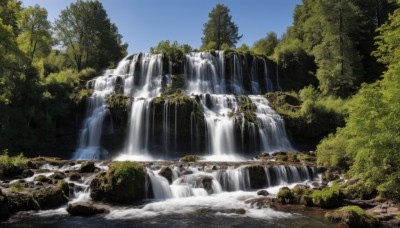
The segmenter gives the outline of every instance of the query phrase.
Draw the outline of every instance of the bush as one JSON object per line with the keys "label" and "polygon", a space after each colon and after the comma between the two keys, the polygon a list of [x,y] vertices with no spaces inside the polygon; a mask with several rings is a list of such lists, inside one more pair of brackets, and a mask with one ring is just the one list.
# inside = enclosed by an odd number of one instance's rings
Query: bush
{"label": "bush", "polygon": [[339,187],[335,182],[331,187],[320,190],[315,190],[311,195],[313,204],[316,206],[323,208],[335,208],[340,206],[341,205],[341,201],[343,197],[342,193]]}
{"label": "bush", "polygon": [[346,206],[334,211],[335,212],[329,212],[325,214],[325,216],[328,220],[333,221],[340,221],[346,224],[350,227],[376,227],[378,224],[378,220],[374,217],[370,215],[366,214],[364,210],[357,206]]}
{"label": "bush", "polygon": [[385,182],[378,186],[377,189],[379,193],[382,197],[396,201],[396,202],[400,202],[400,173],[396,173],[391,175],[390,175]]}
{"label": "bush", "polygon": [[284,187],[280,189],[277,195],[277,198],[280,203],[284,204],[289,203],[289,204],[294,202],[294,197],[292,192],[288,187]]}

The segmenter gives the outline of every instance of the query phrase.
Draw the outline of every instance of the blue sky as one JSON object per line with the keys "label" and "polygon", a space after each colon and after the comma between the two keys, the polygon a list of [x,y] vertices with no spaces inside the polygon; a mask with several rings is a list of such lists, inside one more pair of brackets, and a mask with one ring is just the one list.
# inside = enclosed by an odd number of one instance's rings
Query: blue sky
{"label": "blue sky", "polygon": [[[239,33],[244,35],[237,45],[238,46],[244,43],[250,46],[257,40],[264,37],[268,31],[273,31],[280,35],[284,33],[287,27],[291,25],[293,20],[293,11],[296,4],[301,4],[301,0],[128,0],[101,0],[102,3],[108,14],[111,21],[117,25],[120,33],[123,37],[123,41],[129,44],[128,53],[144,52],[148,52],[151,47],[156,45],[161,40],[176,40],[180,43],[186,43],[190,45],[194,48],[200,48],[203,25],[208,19],[208,13],[214,8],[216,4],[221,3],[228,7],[232,16],[232,20],[238,25]],[[38,4],[48,10],[49,16],[49,20],[53,22],[58,16],[61,10],[65,9],[74,0],[22,0],[24,6],[28,6]]]}

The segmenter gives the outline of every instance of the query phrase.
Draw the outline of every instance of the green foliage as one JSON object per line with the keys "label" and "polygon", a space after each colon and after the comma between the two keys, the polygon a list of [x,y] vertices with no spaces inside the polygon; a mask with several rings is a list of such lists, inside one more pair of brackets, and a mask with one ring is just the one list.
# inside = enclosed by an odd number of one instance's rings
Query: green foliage
{"label": "green foliage", "polygon": [[127,44],[122,44],[121,40],[122,36],[118,33],[118,29],[110,20],[100,1],[85,1],[79,0],[63,10],[55,23],[56,34],[62,45],[66,48],[70,58],[74,60],[76,68],[78,71],[89,66],[93,67],[98,70],[106,68],[110,65],[114,65],[126,54]]}
{"label": "green foliage", "polygon": [[294,198],[293,194],[289,188],[285,187],[284,187],[280,189],[277,195],[277,197],[278,201],[284,204],[286,203],[290,203],[289,204],[294,202]]}
{"label": "green foliage", "polygon": [[110,168],[110,174],[111,172],[116,181],[116,185],[122,184],[126,182],[131,178],[137,175],[138,172],[143,174],[144,170],[143,166],[136,162],[132,162],[126,161],[124,162],[119,162],[113,163],[111,167]]}
{"label": "green foliage", "polygon": [[347,168],[352,162],[353,157],[346,154],[346,149],[348,142],[344,132],[342,128],[339,128],[335,134],[331,134],[324,138],[321,142],[317,147],[317,151],[318,157],[317,161],[318,165],[321,165],[327,167],[340,167]]}
{"label": "green foliage", "polygon": [[6,150],[0,156],[0,168],[1,166],[3,170],[8,170],[14,167],[22,168],[26,168],[29,160],[25,157],[24,157],[22,153],[20,155],[16,156],[10,156],[8,155],[8,151]]}
{"label": "green foliage", "polygon": [[244,44],[243,44],[238,48],[235,50],[239,53],[250,53],[250,47],[248,45]]}
{"label": "green foliage", "polygon": [[190,45],[186,44],[179,44],[178,41],[174,41],[171,45],[171,42],[168,40],[163,40],[159,42],[156,47],[151,47],[150,49],[150,53],[155,54],[162,54],[164,53],[168,55],[173,55],[175,51],[180,51],[184,53],[187,53],[192,52],[193,48]]}
{"label": "green foliage", "polygon": [[[229,14],[229,9],[225,6],[221,4],[217,4],[215,8],[209,13],[209,18],[208,22],[204,24],[202,42],[202,48],[203,50],[221,50],[223,43],[230,47],[235,47],[235,44],[240,40],[242,36],[238,34],[238,28],[235,23],[232,22],[232,18]],[[210,42],[215,42],[215,46],[213,45],[212,49],[211,48]]]}
{"label": "green foliage", "polygon": [[252,51],[257,54],[268,56],[272,56],[274,54],[274,50],[277,46],[279,42],[277,35],[275,32],[268,32],[266,36],[266,38],[261,39],[257,41],[253,44]]}
{"label": "green foliage", "polygon": [[341,201],[343,197],[343,195],[339,187],[335,182],[331,187],[320,190],[315,190],[311,195],[313,204],[316,206],[323,208],[335,208],[341,205]]}
{"label": "green foliage", "polygon": [[346,224],[350,227],[375,227],[378,225],[378,221],[375,217],[368,214],[362,209],[360,207],[356,206],[346,206],[331,212],[327,212],[325,215],[326,218],[332,221],[340,221]]}
{"label": "green foliage", "polygon": [[17,193],[24,190],[24,184],[18,181],[15,182],[10,185],[10,192],[13,193]]}

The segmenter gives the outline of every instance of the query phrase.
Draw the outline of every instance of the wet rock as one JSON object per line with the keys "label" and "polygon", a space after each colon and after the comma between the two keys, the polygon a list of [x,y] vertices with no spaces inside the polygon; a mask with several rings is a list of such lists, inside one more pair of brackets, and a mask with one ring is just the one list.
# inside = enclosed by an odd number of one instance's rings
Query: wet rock
{"label": "wet rock", "polygon": [[200,156],[194,155],[187,155],[179,159],[179,161],[184,162],[195,162],[201,159]]}
{"label": "wet rock", "polygon": [[107,173],[100,173],[92,180],[90,185],[91,193],[91,198],[97,201],[103,200],[110,202],[117,203],[128,204],[146,197],[146,179],[147,174],[143,166],[136,162],[119,162],[113,163]]}
{"label": "wet rock", "polygon": [[276,203],[277,205],[276,199],[268,197],[261,197],[257,198],[254,198],[246,200],[245,203],[250,205],[252,207],[259,208],[257,209],[266,208],[276,208]]}
{"label": "wet rock", "polygon": [[257,193],[257,195],[268,196],[269,195],[268,191],[263,189],[264,190],[259,190]]}
{"label": "wet rock", "polygon": [[257,159],[264,160],[264,161],[270,159],[270,154],[268,153],[264,153],[266,152],[260,154],[256,157],[259,158]]}
{"label": "wet rock", "polygon": [[41,209],[45,210],[55,208],[63,205],[67,203],[68,202],[68,198],[61,187],[57,186],[58,187],[51,187],[43,188],[36,192],[35,192],[33,196],[35,200],[39,203]]}
{"label": "wet rock", "polygon": [[57,180],[62,180],[67,176],[62,172],[56,171],[54,174],[50,175],[50,178]]}
{"label": "wet rock", "polygon": [[84,163],[79,170],[79,173],[93,173],[95,170],[95,166],[94,162],[90,161],[89,161],[85,163]]}
{"label": "wet rock", "polygon": [[387,202],[380,204],[366,211],[370,214],[374,215],[380,220],[382,220],[387,221],[392,219],[397,216],[400,212],[400,209],[395,203],[391,202]]}
{"label": "wet rock", "polygon": [[71,181],[80,181],[81,179],[81,175],[80,175],[76,172],[72,172],[68,174],[69,177]]}
{"label": "wet rock", "polygon": [[22,172],[22,176],[27,177],[32,177],[34,175],[34,171],[31,170],[31,169],[27,169]]}
{"label": "wet rock", "polygon": [[168,180],[170,184],[172,183],[173,173],[172,169],[169,167],[162,167],[159,173],[159,175],[163,176],[164,177]]}
{"label": "wet rock", "polygon": [[2,193],[1,188],[0,191],[0,221],[4,221],[9,219],[11,212],[9,203],[8,198],[7,196]]}
{"label": "wet rock", "polygon": [[230,208],[203,208],[205,209],[201,209],[200,208],[199,213],[205,214],[203,213],[216,213],[233,214],[242,214],[242,215],[246,213],[246,210],[243,208],[234,209]]}
{"label": "wet rock", "polygon": [[34,180],[35,181],[41,182],[44,183],[52,183],[52,180],[49,178],[43,175],[39,175],[35,177]]}
{"label": "wet rock", "polygon": [[346,224],[350,227],[377,227],[378,225],[378,220],[373,216],[367,214],[364,210],[357,206],[346,206],[332,212],[329,212],[325,214],[325,216],[328,220],[333,221],[339,221]]}
{"label": "wet rock", "polygon": [[249,173],[250,183],[250,187],[253,189],[259,189],[265,187],[267,184],[267,179],[264,167],[259,165],[253,165],[255,166],[251,166],[245,167],[248,169]]}
{"label": "wet rock", "polygon": [[108,212],[110,211],[106,209],[98,206],[92,203],[84,202],[77,202],[79,203],[69,204],[67,208],[68,209],[66,209],[69,214],[73,216],[92,216],[98,214],[110,213]]}
{"label": "wet rock", "polygon": [[39,210],[40,209],[40,205],[38,203],[31,194],[25,193],[11,193],[7,195],[9,202],[11,210],[14,213],[21,211]]}
{"label": "wet rock", "polygon": [[284,204],[288,203],[289,204],[294,203],[294,197],[292,191],[287,187],[281,187],[277,195],[277,198],[280,203]]}
{"label": "wet rock", "polygon": [[213,178],[210,176],[199,176],[197,179],[198,183],[200,183],[200,187],[202,187],[209,193],[207,194],[212,194],[213,192],[212,186]]}

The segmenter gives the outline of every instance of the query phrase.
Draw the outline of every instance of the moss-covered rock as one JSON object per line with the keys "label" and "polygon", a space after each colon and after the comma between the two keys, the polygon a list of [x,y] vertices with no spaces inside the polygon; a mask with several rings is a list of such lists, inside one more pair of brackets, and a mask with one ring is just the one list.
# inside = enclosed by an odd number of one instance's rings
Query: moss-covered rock
{"label": "moss-covered rock", "polygon": [[163,176],[164,177],[168,180],[170,184],[172,183],[173,173],[172,169],[169,167],[162,167],[160,171],[159,170],[159,175]]}
{"label": "moss-covered rock", "polygon": [[336,208],[340,206],[343,198],[343,194],[337,184],[333,184],[331,187],[320,190],[316,190],[311,194],[313,204],[316,206],[323,208]]}
{"label": "moss-covered rock", "polygon": [[289,204],[294,203],[294,197],[292,192],[288,187],[284,187],[280,189],[277,195],[277,198],[280,203],[285,204]]}
{"label": "moss-covered rock", "polygon": [[41,182],[44,183],[52,183],[52,182],[51,178],[47,177],[43,175],[39,175],[35,177],[34,180],[35,181]]}
{"label": "moss-covered rock", "polygon": [[40,206],[36,199],[34,199],[33,195],[28,193],[12,193],[7,195],[9,201],[10,207],[12,212],[15,213],[19,211],[23,211],[38,210],[40,209]]}
{"label": "moss-covered rock", "polygon": [[82,106],[86,105],[86,102],[89,97],[92,96],[92,95],[94,91],[93,89],[89,89],[83,88],[85,89],[76,90],[71,96],[72,101],[78,106]]}
{"label": "moss-covered rock", "polygon": [[109,96],[108,97],[106,103],[111,113],[112,118],[114,122],[120,125],[126,125],[128,121],[128,118],[129,108],[133,99],[120,93],[116,93]]}
{"label": "moss-covered rock", "polygon": [[66,182],[62,180],[57,183],[57,188],[61,189],[65,196],[69,197],[70,190],[69,188],[69,184]]}
{"label": "moss-covered rock", "polygon": [[62,180],[67,176],[62,172],[56,171],[54,174],[50,175],[50,178],[57,180]]}
{"label": "moss-covered rock", "polygon": [[63,191],[67,191],[65,190],[65,186],[66,185],[62,184],[57,186],[52,186],[45,188],[43,188],[33,194],[34,199],[39,203],[41,209],[43,210],[55,208],[63,205],[67,203],[69,199],[68,198]]}
{"label": "moss-covered rock", "polygon": [[146,178],[147,174],[143,166],[136,162],[119,162],[113,163],[107,173],[102,173],[98,174],[96,178],[92,180],[90,185],[91,193],[91,198],[97,201],[99,200],[103,200],[114,203],[118,203],[125,204],[132,203],[133,201],[142,199],[146,197]]}
{"label": "moss-covered rock", "polygon": [[196,155],[187,155],[179,159],[179,161],[184,162],[195,162],[201,159],[201,157]]}
{"label": "moss-covered rock", "polygon": [[325,216],[328,220],[333,221],[338,221],[342,222],[346,224],[350,227],[377,227],[378,225],[378,220],[374,217],[366,213],[364,210],[357,206],[347,206],[336,210],[333,212],[329,212],[325,214]]}
{"label": "moss-covered rock", "polygon": [[71,181],[77,181],[81,180],[81,175],[78,174],[80,173],[74,172],[70,172],[68,175]]}
{"label": "moss-covered rock", "polygon": [[93,173],[95,170],[95,166],[94,162],[90,161],[88,161],[83,164],[82,165],[79,170],[79,173]]}
{"label": "moss-covered rock", "polygon": [[248,166],[245,168],[249,171],[250,187],[253,189],[259,189],[265,187],[267,184],[267,179],[264,167],[259,165],[256,165],[252,166]]}

